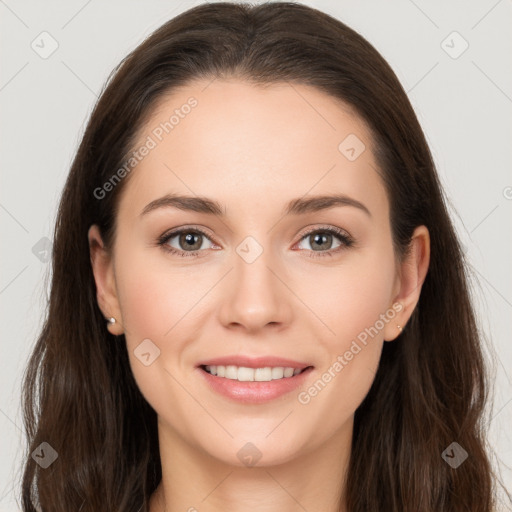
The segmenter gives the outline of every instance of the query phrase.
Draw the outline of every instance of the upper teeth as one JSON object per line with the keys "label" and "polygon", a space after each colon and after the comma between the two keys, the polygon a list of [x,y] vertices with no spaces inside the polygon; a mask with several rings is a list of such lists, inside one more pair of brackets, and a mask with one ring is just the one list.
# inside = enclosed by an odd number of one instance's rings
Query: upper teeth
{"label": "upper teeth", "polygon": [[291,377],[298,374],[303,370],[300,369],[295,369],[291,367],[271,367],[257,368],[239,367],[232,365],[223,366],[219,365],[206,365],[205,367],[207,371],[213,375],[239,381],[268,381]]}

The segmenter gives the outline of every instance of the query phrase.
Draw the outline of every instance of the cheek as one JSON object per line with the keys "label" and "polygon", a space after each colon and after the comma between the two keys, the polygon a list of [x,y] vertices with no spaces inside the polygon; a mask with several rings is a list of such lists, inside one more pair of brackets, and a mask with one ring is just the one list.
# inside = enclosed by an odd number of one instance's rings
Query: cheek
{"label": "cheek", "polygon": [[198,299],[202,286],[189,276],[175,272],[171,275],[168,267],[164,268],[147,252],[142,250],[120,258],[116,262],[117,287],[123,318],[123,325],[131,369],[140,391],[156,411],[165,410],[169,403],[180,403],[180,387],[176,385],[169,371],[173,374],[186,348],[187,337],[181,332],[187,325],[187,312]]}
{"label": "cheek", "polygon": [[160,343],[172,338],[172,330],[187,314],[192,307],[201,297],[211,284],[205,274],[196,272],[169,262],[162,253],[159,253],[160,249],[153,248],[149,250],[132,251],[130,255],[119,258],[116,262],[116,274],[118,278],[119,301],[123,314],[123,319],[127,340],[130,344],[138,343],[145,338],[155,339]]}
{"label": "cheek", "polygon": [[329,353],[342,349],[361,332],[374,325],[379,318],[391,305],[395,272],[394,257],[391,249],[384,244],[379,250],[353,252],[337,264],[321,267],[309,272],[304,272],[305,277],[301,279],[298,294],[309,307],[323,322],[322,337],[330,348]]}
{"label": "cheek", "polygon": [[[150,402],[157,400],[159,386],[167,387],[172,380],[166,370],[170,371],[179,367],[184,371],[190,371],[190,361],[195,359],[190,354],[193,349],[192,340],[200,335],[199,331],[202,323],[197,317],[204,314],[204,297],[217,278],[210,272],[198,272],[194,266],[179,266],[154,249],[134,251],[116,259],[116,273],[119,301],[123,317],[123,326],[132,370],[141,390],[146,397],[154,395]],[[147,346],[158,355],[149,366],[144,366],[138,358],[142,346]],[[156,347],[150,344],[145,340],[150,340]]]}
{"label": "cheek", "polygon": [[335,430],[354,413],[368,392],[375,377],[383,345],[384,328],[387,323],[392,322],[395,315],[391,302],[395,271],[393,254],[390,248],[387,252],[383,250],[359,255],[347,260],[345,264],[327,269],[315,275],[315,287],[305,300],[318,315],[327,328],[322,328],[323,333],[318,340],[324,355],[316,379],[309,388],[304,389],[299,401],[313,417],[325,417],[325,429]]}
{"label": "cheek", "polygon": [[172,326],[172,311],[169,307],[169,302],[173,301],[174,294],[174,304],[177,304],[178,292],[174,289],[167,286],[161,276],[157,276],[149,267],[135,263],[125,266],[131,270],[126,272],[120,269],[121,278],[118,287],[120,304],[122,311],[126,338],[130,345],[138,343],[144,338],[159,339]]}

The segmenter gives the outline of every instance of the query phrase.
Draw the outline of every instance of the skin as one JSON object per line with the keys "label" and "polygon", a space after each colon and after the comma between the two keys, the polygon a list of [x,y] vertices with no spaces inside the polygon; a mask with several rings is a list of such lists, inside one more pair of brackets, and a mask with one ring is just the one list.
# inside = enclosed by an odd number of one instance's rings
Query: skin
{"label": "skin", "polygon": [[[138,135],[141,142],[192,95],[199,103],[134,169],[121,197],[113,252],[105,251],[97,225],[91,227],[88,234],[99,305],[106,317],[116,317],[117,323],[107,326],[113,334],[125,334],[132,371],[140,390],[157,413],[163,478],[150,503],[151,512],[246,510],[290,512],[300,510],[331,512],[343,510],[343,482],[350,453],[354,413],[371,387],[384,342],[396,340],[416,306],[428,267],[430,246],[428,230],[422,225],[414,231],[410,256],[399,265],[392,246],[388,199],[372,153],[370,133],[361,119],[347,106],[310,86],[282,84],[260,87],[235,79],[193,83],[174,91],[162,100]],[[303,387],[272,401],[258,405],[235,402],[210,390],[199,377],[196,365],[203,359],[231,354],[270,355],[292,358],[315,366]],[[373,325],[394,303],[403,307],[308,404],[299,403],[297,395],[319,379],[365,328]],[[209,197],[225,205],[226,219],[165,206],[140,217],[140,213],[149,202],[171,192]],[[372,216],[353,206],[338,206],[324,211],[282,217],[282,210],[290,199],[336,192],[345,194],[365,204]],[[204,228],[209,237],[199,237],[198,258],[174,256],[155,243],[160,235],[181,226]],[[342,242],[335,236],[314,252],[315,234],[303,236],[308,228],[341,227],[355,240],[355,245],[335,252]],[[367,148],[355,161],[349,161],[337,148],[348,134],[356,134]],[[142,365],[133,350],[148,337],[161,351],[150,366]],[[236,248],[249,235],[264,249],[261,255],[250,264],[237,254]],[[245,467],[236,454],[250,440],[262,454],[255,467]],[[184,252],[188,250],[177,235],[167,243]],[[311,257],[331,251],[332,257]]]}

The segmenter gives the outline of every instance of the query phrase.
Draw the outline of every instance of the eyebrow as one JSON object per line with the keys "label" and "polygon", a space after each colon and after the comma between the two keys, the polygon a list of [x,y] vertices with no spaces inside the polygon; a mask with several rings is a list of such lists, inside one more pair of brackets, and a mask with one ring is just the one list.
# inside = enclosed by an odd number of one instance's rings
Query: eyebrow
{"label": "eyebrow", "polygon": [[[337,194],[333,195],[321,195],[297,198],[288,202],[283,211],[283,216],[292,215],[300,215],[330,209],[335,207],[348,206],[354,207],[366,213],[370,217],[372,216],[368,208],[362,202],[343,194]],[[157,209],[167,207],[172,207],[186,211],[192,211],[217,216],[222,218],[226,218],[226,211],[220,203],[214,200],[200,196],[188,196],[173,194],[166,194],[166,195],[152,201],[144,207],[140,215],[141,217]]]}

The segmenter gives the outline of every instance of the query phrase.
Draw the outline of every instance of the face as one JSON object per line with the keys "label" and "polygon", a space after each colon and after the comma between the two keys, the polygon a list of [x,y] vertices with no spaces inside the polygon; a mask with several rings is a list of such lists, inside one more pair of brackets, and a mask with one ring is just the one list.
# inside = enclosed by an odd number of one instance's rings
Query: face
{"label": "face", "polygon": [[[132,170],[120,199],[114,248],[107,258],[95,258],[94,267],[100,306],[125,335],[132,371],[142,393],[158,415],[160,428],[206,455],[239,467],[251,441],[261,456],[260,464],[278,464],[307,453],[351,430],[354,413],[372,385],[383,344],[401,334],[396,325],[405,325],[407,310],[417,297],[405,291],[402,273],[393,251],[389,217],[389,202],[373,156],[369,130],[350,108],[310,86],[282,84],[258,87],[242,81],[216,81],[189,84],[162,99],[141,131],[135,149],[148,148]],[[286,370],[243,370],[236,367],[288,367],[304,370],[289,378]],[[210,363],[219,374],[226,372],[235,379],[207,374],[202,365]],[[280,377],[263,383],[242,379]],[[321,196],[339,196],[335,199],[313,200]],[[100,236],[92,227],[89,240]],[[176,195],[192,198],[177,202]],[[197,199],[215,202],[216,208]]]}

